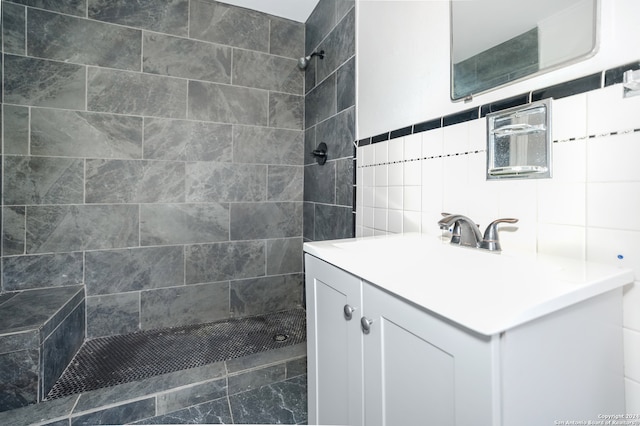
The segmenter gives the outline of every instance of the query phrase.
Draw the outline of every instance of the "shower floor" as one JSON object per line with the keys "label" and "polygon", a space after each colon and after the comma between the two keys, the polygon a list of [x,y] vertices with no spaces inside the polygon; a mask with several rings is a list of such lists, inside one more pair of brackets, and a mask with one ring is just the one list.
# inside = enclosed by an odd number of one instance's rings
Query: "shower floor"
{"label": "shower floor", "polygon": [[144,331],[123,335],[92,339],[84,343],[65,371],[47,395],[47,400],[139,380],[155,376],[249,355],[260,352],[306,342],[306,329],[305,312],[302,308],[287,311],[210,323]]}

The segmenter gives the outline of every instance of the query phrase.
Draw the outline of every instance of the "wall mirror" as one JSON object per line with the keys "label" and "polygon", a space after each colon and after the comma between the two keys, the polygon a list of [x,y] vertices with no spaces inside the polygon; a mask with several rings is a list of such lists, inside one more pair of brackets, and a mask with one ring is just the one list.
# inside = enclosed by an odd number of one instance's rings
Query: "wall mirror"
{"label": "wall mirror", "polygon": [[451,30],[451,98],[455,100],[464,99],[530,76],[549,71],[591,57],[597,49],[598,31],[598,0],[450,0]]}

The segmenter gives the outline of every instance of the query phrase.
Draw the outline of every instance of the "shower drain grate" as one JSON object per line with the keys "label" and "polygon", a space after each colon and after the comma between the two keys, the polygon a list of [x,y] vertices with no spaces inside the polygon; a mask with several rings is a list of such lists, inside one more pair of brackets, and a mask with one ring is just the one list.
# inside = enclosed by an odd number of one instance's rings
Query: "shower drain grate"
{"label": "shower drain grate", "polygon": [[306,340],[305,310],[300,309],[211,323],[144,331],[123,335],[92,339],[84,343],[61,377],[55,384],[47,396],[47,400],[139,380],[159,375],[244,356],[268,350],[301,343]]}

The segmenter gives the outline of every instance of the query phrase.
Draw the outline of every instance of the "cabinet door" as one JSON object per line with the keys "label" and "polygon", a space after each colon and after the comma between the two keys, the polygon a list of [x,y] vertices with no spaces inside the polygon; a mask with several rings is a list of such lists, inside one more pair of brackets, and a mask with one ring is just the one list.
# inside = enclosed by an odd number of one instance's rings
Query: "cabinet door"
{"label": "cabinet door", "polygon": [[364,336],[365,412],[366,426],[403,424],[444,426],[451,425],[488,425],[497,424],[498,420],[493,418],[492,365],[491,358],[492,346],[491,339],[473,335],[369,284],[363,283],[364,317],[371,322],[368,332]]}
{"label": "cabinet door", "polygon": [[[362,334],[359,327],[362,308],[361,280],[329,264],[309,255],[305,255],[306,290],[307,300],[308,392],[308,424],[339,425],[363,425]],[[345,313],[345,305],[354,310],[350,318]]]}

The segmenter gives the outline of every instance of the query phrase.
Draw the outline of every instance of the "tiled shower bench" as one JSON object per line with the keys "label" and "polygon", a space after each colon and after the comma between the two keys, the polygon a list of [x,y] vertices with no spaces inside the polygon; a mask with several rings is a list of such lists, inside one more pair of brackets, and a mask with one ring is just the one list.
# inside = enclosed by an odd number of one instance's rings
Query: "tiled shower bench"
{"label": "tiled shower bench", "polygon": [[66,286],[6,293],[0,294],[0,411],[16,408],[42,401],[82,344],[85,337],[85,296],[83,286]]}

